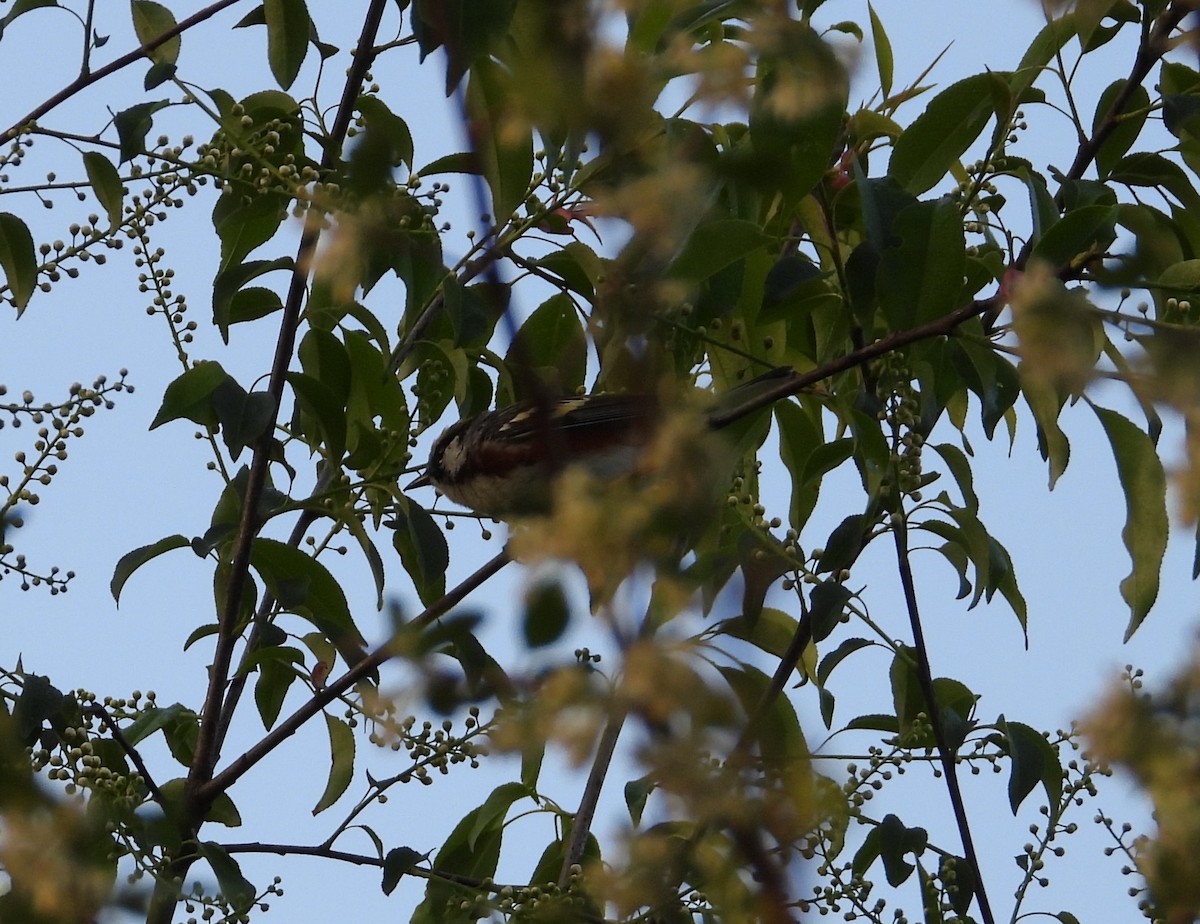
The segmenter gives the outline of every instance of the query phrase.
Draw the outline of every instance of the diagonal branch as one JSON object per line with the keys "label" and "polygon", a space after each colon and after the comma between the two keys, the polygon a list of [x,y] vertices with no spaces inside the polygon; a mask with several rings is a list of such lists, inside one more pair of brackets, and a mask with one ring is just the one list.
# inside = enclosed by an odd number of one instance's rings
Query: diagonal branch
{"label": "diagonal branch", "polygon": [[[238,0],[219,0],[181,21],[158,36],[94,71],[89,71],[85,68],[77,78],[40,104],[0,134],[0,145],[6,144],[19,135],[24,127],[38,119],[81,91],[146,56],[151,51],[186,31],[238,2]],[[89,5],[89,18],[92,11]]]}
{"label": "diagonal branch", "polygon": [[[229,788],[244,774],[336,699],[375,671],[396,653],[389,642],[382,645],[339,678],[320,690],[284,721],[222,771],[211,778],[198,789],[198,797],[202,802],[212,799]],[[506,551],[502,551],[402,628],[407,632],[430,624],[501,570],[510,560]]]}

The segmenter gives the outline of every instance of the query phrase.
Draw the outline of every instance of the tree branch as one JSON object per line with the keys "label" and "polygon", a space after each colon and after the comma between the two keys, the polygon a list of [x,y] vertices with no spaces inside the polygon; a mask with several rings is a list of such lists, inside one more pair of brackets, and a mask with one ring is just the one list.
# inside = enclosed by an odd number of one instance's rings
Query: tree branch
{"label": "tree branch", "polygon": [[[382,645],[339,678],[318,692],[256,744],[200,787],[198,795],[202,802],[210,800],[225,791],[250,769],[323,709],[327,705],[365,678],[394,655],[394,649],[390,641]],[[500,553],[402,628],[401,632],[409,632],[427,625],[440,616],[501,570],[510,560],[506,551]]]}
{"label": "tree branch", "polygon": [[[220,0],[181,21],[158,36],[95,71],[89,72],[85,68],[78,77],[0,134],[0,145],[5,144],[17,137],[25,126],[41,117],[82,90],[144,57],[147,53],[236,3],[239,0]],[[86,41],[90,41],[90,33]]]}
{"label": "tree branch", "polygon": [[923,696],[930,714],[930,721],[945,777],[947,788],[967,863],[971,867],[974,879],[974,892],[984,924],[994,924],[994,919],[986,893],[982,871],[972,838],[960,785],[957,777],[956,750],[951,749],[947,741],[934,686],[930,663],[919,612],[909,556],[907,522],[902,509],[892,522],[899,572],[912,632],[917,660],[918,677]]}
{"label": "tree branch", "polygon": [[[308,211],[284,308],[267,390],[273,400],[273,412],[263,434],[256,443],[248,475],[238,531],[214,653],[193,764],[188,777],[189,809],[198,817],[203,815],[202,791],[218,794],[206,786],[218,761],[223,702],[234,647],[237,640],[238,616],[249,568],[253,541],[260,526],[258,510],[269,466],[272,441],[296,339],[309,270],[321,230],[321,219],[315,210]],[[362,81],[373,60],[372,49],[387,0],[372,0],[363,24],[353,62],[349,69],[334,127],[324,144],[322,168],[332,167],[346,133]]]}

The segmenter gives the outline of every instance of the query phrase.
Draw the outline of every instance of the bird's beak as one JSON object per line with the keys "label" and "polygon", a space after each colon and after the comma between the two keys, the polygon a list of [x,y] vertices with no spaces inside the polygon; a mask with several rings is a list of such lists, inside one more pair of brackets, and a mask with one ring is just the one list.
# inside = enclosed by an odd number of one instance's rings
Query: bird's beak
{"label": "bird's beak", "polygon": [[429,478],[427,474],[423,474],[404,487],[405,492],[410,491],[416,488],[431,486],[432,482]]}

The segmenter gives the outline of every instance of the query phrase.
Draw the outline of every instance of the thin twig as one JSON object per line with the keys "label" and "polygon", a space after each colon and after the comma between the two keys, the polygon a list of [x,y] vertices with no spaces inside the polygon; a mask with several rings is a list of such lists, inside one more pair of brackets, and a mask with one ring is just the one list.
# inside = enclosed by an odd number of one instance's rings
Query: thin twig
{"label": "thin twig", "polygon": [[986,893],[982,871],[972,838],[960,785],[957,777],[956,750],[951,748],[947,740],[934,685],[929,658],[918,607],[914,581],[909,558],[907,522],[901,511],[892,523],[899,573],[913,636],[919,682],[929,713],[929,718],[945,777],[948,792],[963,847],[965,858],[972,871],[974,880],[974,892],[984,924],[994,924],[994,919]]}
{"label": "thin twig", "polygon": [[113,739],[134,764],[142,778],[154,802],[165,808],[167,804],[165,797],[155,782],[139,751],[125,736],[114,719],[104,706],[94,703],[86,711],[98,717],[108,730]]}

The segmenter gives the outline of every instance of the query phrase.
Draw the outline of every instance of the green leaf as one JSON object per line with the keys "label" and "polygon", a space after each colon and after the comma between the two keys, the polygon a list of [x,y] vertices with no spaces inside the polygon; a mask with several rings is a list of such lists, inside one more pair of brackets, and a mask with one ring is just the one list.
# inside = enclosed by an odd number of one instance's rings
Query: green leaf
{"label": "green leaf", "polygon": [[632,823],[636,828],[640,823],[647,800],[657,787],[655,779],[650,776],[645,776],[638,779],[628,781],[624,788],[624,796],[626,805]]}
{"label": "green leaf", "polygon": [[892,48],[884,27],[872,4],[869,1],[868,6],[873,44],[882,97],[886,100],[891,94],[894,64]]}
{"label": "green leaf", "polygon": [[120,155],[119,162],[123,163],[145,152],[145,137],[153,126],[153,114],[169,105],[169,100],[165,99],[137,104],[113,115],[113,124],[118,134]]}
{"label": "green leaf", "polygon": [[218,419],[212,405],[211,397],[216,390],[229,376],[218,362],[203,360],[184,372],[167,386],[162,403],[148,429],[152,430],[167,422],[178,419],[187,419],[202,426],[217,426]]}
{"label": "green leaf", "polygon": [[[458,875],[479,879],[493,876],[496,872],[504,830],[503,821],[508,805],[501,812],[499,802],[489,799],[487,803],[467,813],[455,827],[438,852],[433,863],[435,869],[454,869]],[[459,907],[460,887],[456,882],[438,877],[431,877],[428,882],[424,899],[411,917],[412,924],[471,924],[477,919],[475,915]],[[523,787],[512,783],[502,785],[501,790],[510,795],[513,801],[525,794]],[[480,817],[486,814],[489,822],[481,829],[478,824]]]}
{"label": "green leaf", "polygon": [[997,723],[1005,737],[1004,744],[1010,756],[1011,768],[1008,790],[1011,810],[1015,816],[1020,805],[1037,784],[1041,783],[1045,789],[1052,820],[1057,815],[1062,791],[1062,768],[1056,751],[1046,738],[1030,726],[1020,723],[1006,721],[1002,715]]}
{"label": "green leaf", "polygon": [[180,703],[175,703],[168,707],[147,709],[139,713],[136,718],[122,729],[123,734],[129,745],[136,745],[156,732],[173,724],[182,716],[186,714],[195,715]]}
{"label": "green leaf", "polygon": [[[798,623],[795,617],[781,610],[769,607],[763,607],[753,618],[743,615],[724,621],[721,625],[722,632],[734,638],[740,639],[779,659],[785,656],[797,631]],[[802,681],[807,675],[803,657],[796,662],[796,669]]]}
{"label": "green leaf", "polygon": [[382,885],[382,889],[385,895],[390,895],[404,875],[416,867],[418,863],[426,859],[429,854],[423,854],[410,847],[397,847],[390,849],[384,859]]}
{"label": "green leaf", "polygon": [[325,719],[330,742],[331,762],[330,771],[324,792],[312,812],[314,816],[333,805],[347,789],[353,777],[355,753],[355,743],[353,731],[347,722],[324,712]]}
{"label": "green leaf", "polygon": [[119,604],[119,596],[126,582],[135,571],[150,560],[175,549],[188,546],[190,541],[185,537],[177,534],[160,539],[156,542],[133,550],[125,554],[117,563],[110,584],[110,589],[115,603]]}
{"label": "green leaf", "polygon": [[274,645],[260,648],[255,652],[254,662],[258,668],[259,676],[254,689],[255,701],[265,730],[269,730],[277,720],[288,692],[299,675],[296,665],[303,662],[303,655],[297,649],[285,646]]}
{"label": "green leaf", "polygon": [[83,157],[85,171],[94,194],[107,215],[110,223],[110,228],[116,228],[121,222],[123,211],[123,198],[125,190],[115,166],[103,155],[97,152],[84,152]]}
{"label": "green leaf", "polygon": [[[142,45],[146,45],[167,31],[174,28],[177,24],[174,16],[168,8],[152,0],[132,0],[132,14],[134,30],[138,40]],[[177,62],[181,45],[181,37],[177,35],[146,53],[150,60],[156,64],[164,64],[173,65]]]}
{"label": "green leaf", "polygon": [[282,307],[278,294],[273,291],[255,287],[250,290],[254,293],[239,301],[240,296],[247,282],[273,271],[294,270],[294,261],[289,256],[270,260],[259,260],[236,263],[219,272],[213,282],[213,318],[221,331],[223,339],[228,343],[228,328],[232,324],[256,319]]}
{"label": "green leaf", "polygon": [[323,565],[304,552],[277,540],[261,537],[254,540],[251,556],[251,562],[281,606],[309,621],[331,641],[349,666],[353,666],[366,656],[363,646],[365,642],[354,623],[344,594],[338,582]]}
{"label": "green leaf", "polygon": [[529,195],[534,159],[532,128],[524,124],[511,79],[496,63],[482,57],[473,65],[467,93],[467,109],[475,126],[476,149],[482,170],[492,194],[494,219],[498,226],[504,224]]}
{"label": "green leaf", "polygon": [[827,540],[817,565],[816,573],[825,573],[846,568],[856,559],[861,551],[864,539],[864,530],[869,525],[866,516],[859,514],[847,516],[832,532]]}
{"label": "green leaf", "polygon": [[198,842],[197,848],[214,873],[222,896],[237,913],[246,913],[253,905],[257,891],[252,883],[245,879],[237,862],[219,844],[212,842]]}
{"label": "green leaf", "polygon": [[[247,203],[236,195],[223,195],[218,199],[213,211],[213,223],[221,243],[221,260],[218,277],[233,270],[249,253],[272,237],[287,215],[281,197],[272,195],[256,196]],[[253,264],[257,267],[268,265],[272,268],[277,268],[281,265],[278,260],[265,265],[262,260]],[[227,342],[227,332],[223,331],[223,337]]]}
{"label": "green leaf", "polygon": [[1056,268],[1073,264],[1077,257],[1102,253],[1116,237],[1115,227],[1118,211],[1115,206],[1089,205],[1068,212],[1039,238],[1033,250],[1033,256],[1044,260]]}
{"label": "green leaf", "polygon": [[689,238],[667,271],[669,276],[696,281],[704,280],[749,254],[764,247],[770,239],[756,222],[733,219],[720,219],[700,226]]}
{"label": "green leaf", "polygon": [[1064,403],[1054,387],[1047,383],[1039,376],[1021,375],[1022,392],[1036,422],[1039,452],[1049,465],[1049,486],[1052,490],[1058,479],[1065,471],[1070,459],[1070,445],[1067,437],[1058,424],[1058,418]]}
{"label": "green leaf", "polygon": [[857,876],[861,878],[877,858],[882,858],[888,883],[895,888],[907,880],[916,867],[903,858],[909,852],[919,858],[928,845],[928,836],[925,829],[917,827],[909,828],[894,814],[887,814],[880,823],[869,831],[852,862],[852,868]]}
{"label": "green leaf", "polygon": [[925,111],[909,126],[895,143],[887,173],[909,192],[918,195],[930,189],[941,180],[980,134],[994,113],[993,75],[985,73],[965,78],[948,87],[932,99]]}
{"label": "green leaf", "polygon": [[[767,767],[784,772],[797,766],[797,762],[806,759],[809,753],[804,736],[790,699],[780,696],[774,698],[759,719],[756,728],[758,744]],[[743,664],[737,667],[718,665],[717,668],[737,697],[746,715],[756,715],[761,707],[764,695],[770,684],[770,678],[759,669]]]}
{"label": "green leaf", "polygon": [[958,484],[966,508],[973,513],[977,513],[979,508],[979,501],[973,487],[973,476],[970,463],[963,451],[956,446],[944,443],[931,446],[943,459]]}
{"label": "green leaf", "polygon": [[251,445],[269,431],[275,412],[275,401],[268,392],[247,393],[232,377],[228,377],[213,391],[211,404],[220,424],[223,439],[233,461],[237,460],[243,448]]}
{"label": "green leaf", "polygon": [[0,267],[4,270],[6,284],[20,316],[36,288],[37,264],[32,236],[25,222],[12,213],[0,212]]}
{"label": "green leaf", "polygon": [[[1126,154],[1139,135],[1146,121],[1150,104],[1149,94],[1143,86],[1138,85],[1132,91],[1125,105],[1123,113],[1115,128],[1098,150],[1095,158],[1098,175],[1102,178],[1106,177],[1115,164]],[[1093,135],[1099,129],[1112,108],[1114,101],[1125,90],[1127,80],[1119,79],[1108,86],[1098,100],[1093,120]]]}
{"label": "green leaf", "polygon": [[813,587],[810,596],[810,615],[812,622],[812,642],[819,642],[828,637],[838,624],[852,595],[851,591],[842,584],[835,581],[827,580]]}
{"label": "green leaf", "polygon": [[1166,480],[1162,463],[1149,436],[1117,412],[1092,405],[1105,430],[1114,453],[1120,482],[1126,498],[1127,516],[1122,538],[1132,560],[1132,572],[1121,582],[1120,590],[1132,613],[1125,634],[1126,642],[1142,623],[1158,595],[1161,566],[1166,549],[1169,523],[1166,508]]}
{"label": "green leaf", "polygon": [[558,640],[566,629],[570,615],[570,609],[563,587],[558,581],[550,580],[536,583],[526,591],[522,629],[526,644],[531,648],[542,647]]}
{"label": "green leaf", "polygon": [[221,792],[216,796],[205,815],[205,821],[221,824],[227,827],[241,827],[242,819],[231,797],[225,792]]}
{"label": "green leaf", "polygon": [[425,509],[414,503],[397,504],[395,521],[390,522],[394,529],[393,546],[400,555],[405,570],[412,579],[419,598],[427,605],[440,598],[445,592],[445,573],[449,560],[448,546],[441,529]]}
{"label": "green leaf", "polygon": [[[789,511],[789,523],[798,533],[807,522],[817,504],[822,476],[846,460],[853,451],[853,439],[837,441],[834,457],[830,457],[819,426],[800,404],[786,401],[775,404],[774,412],[778,427],[780,456],[791,477],[791,501]],[[819,453],[822,459],[816,461]]]}
{"label": "green leaf", "polygon": [[505,362],[511,372],[515,400],[533,399],[537,394],[572,395],[583,385],[587,364],[587,336],[573,301],[569,296],[559,293],[549,298],[533,312],[521,327],[506,353]]}
{"label": "green leaf", "polygon": [[446,96],[450,95],[458,85],[463,75],[507,33],[517,4],[516,0],[415,0],[412,7],[411,28],[420,48],[422,61],[436,49],[445,46],[447,63]]}
{"label": "green leaf", "polygon": [[965,237],[957,205],[947,198],[931,202],[920,202],[901,211],[896,217],[891,230],[896,242],[882,250],[876,280],[880,307],[892,330],[903,330],[943,316],[959,306],[965,265]]}
{"label": "green leaf", "polygon": [[[358,99],[357,106],[365,124],[367,139],[373,139],[371,143],[377,145],[382,154],[381,161],[390,166],[405,164],[412,168],[414,148],[411,132],[406,122],[390,110],[379,97],[363,95]],[[357,150],[354,157],[358,157]]]}
{"label": "green leaf", "polygon": [[337,393],[336,389],[313,376],[302,372],[289,372],[286,377],[296,396],[296,419],[297,429],[308,437],[309,445],[315,448],[319,444],[324,446],[323,456],[339,464],[345,454],[347,436],[345,398]]}
{"label": "green leaf", "polygon": [[263,10],[267,27],[268,49],[268,60],[273,76],[283,89],[289,88],[296,78],[307,52],[312,23],[304,0],[264,0]]}

